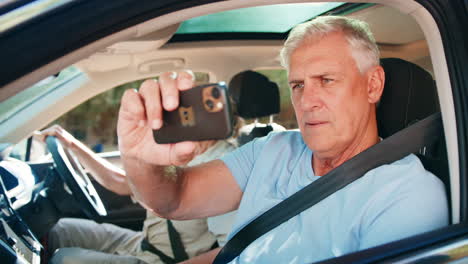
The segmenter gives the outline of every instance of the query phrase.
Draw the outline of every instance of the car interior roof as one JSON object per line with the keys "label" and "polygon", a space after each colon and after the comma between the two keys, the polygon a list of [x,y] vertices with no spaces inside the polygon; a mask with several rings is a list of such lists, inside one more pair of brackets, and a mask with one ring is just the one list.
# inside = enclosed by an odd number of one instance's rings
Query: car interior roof
{"label": "car interior roof", "polygon": [[[123,81],[136,80],[148,77],[146,73],[150,72],[152,74],[176,68],[189,68],[199,72],[210,68],[203,65],[216,65],[221,60],[229,59],[232,63],[242,53],[243,59],[237,59],[238,65],[232,64],[224,66],[226,73],[221,72],[216,74],[215,78],[221,80],[227,80],[234,74],[243,70],[261,67],[280,67],[278,52],[284,40],[239,40],[233,39],[223,40],[221,34],[220,39],[203,40],[203,36],[197,34],[188,41],[172,40],[177,39],[180,23],[140,37],[118,42],[96,53],[77,64],[80,68],[93,76],[97,80],[100,76],[112,82],[111,86],[101,83],[101,87],[111,88],[122,82],[118,80],[110,80],[104,73],[117,70],[134,71],[134,77],[127,76]],[[347,15],[365,20],[370,24],[380,48],[382,57],[399,57],[415,63],[432,73],[432,66],[430,60],[428,47],[423,33],[414,19],[390,7],[381,5],[373,5],[369,7]],[[393,33],[400,29],[404,25],[405,31],[398,34]],[[283,39],[286,35],[280,34]],[[231,39],[234,34],[230,33]],[[217,47],[215,50],[210,47]]]}

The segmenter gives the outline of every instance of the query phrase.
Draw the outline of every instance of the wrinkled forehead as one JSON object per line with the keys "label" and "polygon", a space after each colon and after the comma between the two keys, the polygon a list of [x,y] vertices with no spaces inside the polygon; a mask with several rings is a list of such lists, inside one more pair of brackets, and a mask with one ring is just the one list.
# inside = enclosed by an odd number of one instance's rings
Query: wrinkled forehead
{"label": "wrinkled forehead", "polygon": [[357,67],[355,59],[351,51],[348,42],[339,36],[332,37],[328,38],[314,39],[311,41],[304,40],[301,44],[296,47],[291,54],[289,63],[288,76],[296,74],[297,72],[310,71],[316,72],[335,71],[343,71],[350,67]]}

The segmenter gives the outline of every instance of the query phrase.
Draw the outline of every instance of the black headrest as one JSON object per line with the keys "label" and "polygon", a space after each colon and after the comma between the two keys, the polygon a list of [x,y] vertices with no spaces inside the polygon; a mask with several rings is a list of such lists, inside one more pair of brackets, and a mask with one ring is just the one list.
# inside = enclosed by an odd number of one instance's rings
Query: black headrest
{"label": "black headrest", "polygon": [[431,74],[420,67],[410,62],[395,58],[381,59],[381,64],[385,72],[385,85],[382,97],[377,108],[377,116],[379,136],[383,138],[387,137],[415,122],[424,118],[438,111],[439,107],[436,86]]}
{"label": "black headrest", "polygon": [[241,146],[249,142],[255,138],[267,136],[272,130],[273,132],[273,128],[270,124],[265,126],[257,126],[253,127],[251,131],[248,133],[243,133],[242,130],[237,139],[239,146]]}
{"label": "black headrest", "polygon": [[238,116],[245,118],[254,118],[266,116],[278,113],[280,112],[280,104],[279,89],[276,83],[272,82],[265,76],[259,73],[250,70],[236,74],[231,80],[229,84],[229,92],[235,103],[237,108]]}

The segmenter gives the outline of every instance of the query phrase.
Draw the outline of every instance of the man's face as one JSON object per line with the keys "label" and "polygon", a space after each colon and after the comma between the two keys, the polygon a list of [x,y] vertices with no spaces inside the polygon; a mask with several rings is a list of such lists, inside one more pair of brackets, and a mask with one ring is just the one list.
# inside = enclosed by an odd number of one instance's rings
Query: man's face
{"label": "man's face", "polygon": [[347,42],[340,31],[329,35],[320,40],[312,41],[304,41],[292,54],[290,58],[289,81],[292,91],[292,100],[300,130],[305,141],[309,148],[313,150],[315,155],[325,158],[332,158],[359,144],[359,138],[364,137],[370,122],[373,104],[369,101],[368,90],[368,73],[361,74],[352,56]]}

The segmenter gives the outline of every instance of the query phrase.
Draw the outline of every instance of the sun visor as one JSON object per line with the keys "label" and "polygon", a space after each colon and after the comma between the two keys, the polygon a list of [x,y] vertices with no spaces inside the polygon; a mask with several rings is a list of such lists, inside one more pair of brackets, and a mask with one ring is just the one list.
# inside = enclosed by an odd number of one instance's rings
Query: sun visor
{"label": "sun visor", "polygon": [[90,72],[104,72],[116,70],[131,66],[133,55],[134,54],[149,52],[159,49],[162,46],[170,39],[177,30],[180,24],[175,24],[160,30],[152,32],[140,37],[130,39],[116,43],[92,55],[79,63],[80,66]]}

